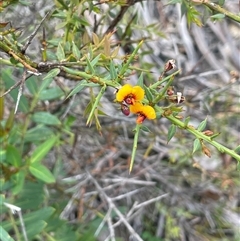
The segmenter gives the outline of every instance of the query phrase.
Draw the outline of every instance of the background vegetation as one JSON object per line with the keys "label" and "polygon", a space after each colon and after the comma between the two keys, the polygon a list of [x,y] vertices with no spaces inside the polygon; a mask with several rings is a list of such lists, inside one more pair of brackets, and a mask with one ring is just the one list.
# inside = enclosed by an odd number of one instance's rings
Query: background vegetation
{"label": "background vegetation", "polygon": [[[239,53],[240,49],[239,4],[238,0],[224,1],[189,1],[185,0],[139,1],[135,0],[97,1],[58,0],[54,1],[10,1],[0,1],[0,70],[0,141],[1,193],[0,197],[1,213],[0,240],[5,241],[19,240],[47,241],[134,240],[154,241],[159,240],[231,240],[236,241],[240,239],[240,209],[239,142],[240,123],[239,119],[240,97],[239,77],[240,65]],[[121,111],[121,105],[115,101],[116,90],[126,83],[143,86],[145,93],[145,102],[151,104],[158,98],[155,107],[157,115],[156,120],[147,120],[138,128],[135,115],[125,116]],[[181,92],[185,99],[184,103],[176,103],[176,92]],[[174,86],[174,103],[169,102],[169,86]],[[165,64],[175,59],[176,68],[168,71]],[[129,166],[132,159],[135,163],[129,174]]]}

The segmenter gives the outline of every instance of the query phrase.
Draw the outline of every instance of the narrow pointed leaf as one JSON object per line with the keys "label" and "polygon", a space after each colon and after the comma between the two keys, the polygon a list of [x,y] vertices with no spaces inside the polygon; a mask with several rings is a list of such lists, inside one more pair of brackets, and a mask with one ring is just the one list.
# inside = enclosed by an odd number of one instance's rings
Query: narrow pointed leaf
{"label": "narrow pointed leaf", "polygon": [[72,50],[73,54],[77,61],[78,60],[79,60],[81,56],[80,50],[78,48],[74,42],[72,42]]}
{"label": "narrow pointed leaf", "polygon": [[199,139],[195,139],[193,145],[193,150],[192,154],[201,149],[201,143]]}
{"label": "narrow pointed leaf", "polygon": [[95,71],[91,63],[88,58],[86,59],[87,63],[87,67],[86,72],[90,72],[92,74],[96,73],[95,72]]}
{"label": "narrow pointed leaf", "polygon": [[176,132],[176,128],[177,130],[176,125],[172,124],[169,129],[168,132],[167,142],[169,142],[175,134]]}
{"label": "narrow pointed leaf", "polygon": [[54,115],[51,114],[47,112],[37,112],[33,114],[32,119],[34,122],[39,123],[45,124],[48,125],[61,125],[61,121]]}
{"label": "narrow pointed leaf", "polygon": [[11,145],[10,144],[7,148],[6,153],[6,158],[8,163],[15,167],[20,167],[20,166],[22,162],[21,154],[19,152],[17,148]]}
{"label": "narrow pointed leaf", "polygon": [[110,64],[110,75],[112,80],[113,78],[113,80],[117,78],[117,72],[114,65],[113,61],[111,61]]}
{"label": "narrow pointed leaf", "polygon": [[65,59],[65,55],[64,50],[60,42],[59,43],[57,49],[57,50],[56,54],[59,61],[61,61]]}
{"label": "narrow pointed leaf", "polygon": [[50,138],[46,141],[37,147],[32,154],[30,160],[31,163],[40,162],[48,153],[54,145],[56,142],[58,138],[59,137],[54,136]]}
{"label": "narrow pointed leaf", "polygon": [[199,131],[203,131],[206,127],[207,121],[207,117],[206,119],[202,121],[199,125],[197,129]]}
{"label": "narrow pointed leaf", "polygon": [[143,88],[144,88],[143,78],[143,74],[142,72],[137,81],[137,85]]}
{"label": "narrow pointed leaf", "polygon": [[33,163],[29,166],[29,170],[33,176],[34,176],[40,180],[44,181],[46,183],[54,183],[55,181],[55,177],[53,175],[46,167],[39,163]]}
{"label": "narrow pointed leaf", "polygon": [[56,68],[51,70],[50,70],[47,74],[43,79],[44,80],[53,78],[59,74],[60,73],[60,69]]}

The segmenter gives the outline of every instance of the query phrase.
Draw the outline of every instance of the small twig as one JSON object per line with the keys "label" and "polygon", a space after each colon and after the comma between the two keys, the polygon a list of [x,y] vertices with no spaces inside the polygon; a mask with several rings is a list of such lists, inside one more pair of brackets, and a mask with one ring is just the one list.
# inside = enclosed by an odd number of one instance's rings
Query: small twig
{"label": "small twig", "polygon": [[140,188],[132,191],[130,191],[126,193],[113,198],[112,199],[113,201],[120,200],[122,199],[130,196],[136,194],[144,188],[144,187]]}
{"label": "small twig", "polygon": [[95,237],[99,237],[98,236],[100,232],[104,226],[104,225],[111,215],[112,210],[109,208],[105,216],[100,224],[94,234]]}
{"label": "small twig", "polygon": [[25,241],[28,241],[26,230],[24,223],[24,221],[22,215],[21,208],[17,206],[7,203],[4,202],[4,205],[10,209],[13,214],[16,214],[17,213],[19,217],[20,222],[23,235]]}
{"label": "small twig", "polygon": [[121,183],[121,185],[128,184],[128,183],[131,184],[141,185],[150,186],[155,186],[156,184],[156,182],[152,181],[138,180],[134,179],[120,178],[108,179],[106,178],[101,180],[106,183]]}
{"label": "small twig", "polygon": [[37,26],[33,32],[29,37],[28,40],[24,46],[22,47],[21,52],[22,54],[26,54],[25,53],[27,49],[31,43],[33,39],[37,33],[39,29],[43,23],[46,18],[48,17],[51,12],[50,10],[48,13],[47,11],[47,13],[41,21],[39,25]]}
{"label": "small twig", "polygon": [[9,93],[14,89],[18,87],[21,83],[21,80],[19,81],[12,86],[5,92],[0,96],[0,98],[3,97]]}
{"label": "small twig", "polygon": [[165,193],[165,194],[159,196],[146,201],[141,203],[137,205],[136,204],[134,208],[136,209],[139,209],[140,208],[148,205],[157,201],[158,201],[163,198],[169,195],[169,193]]}
{"label": "small twig", "polygon": [[89,177],[92,181],[96,187],[97,189],[103,197],[107,202],[109,204],[109,208],[112,208],[118,216],[122,222],[126,227],[130,233],[134,236],[137,241],[143,241],[143,239],[139,236],[128,222],[124,216],[115,205],[111,198],[107,196],[107,195],[102,188],[89,172],[87,170],[87,173]]}

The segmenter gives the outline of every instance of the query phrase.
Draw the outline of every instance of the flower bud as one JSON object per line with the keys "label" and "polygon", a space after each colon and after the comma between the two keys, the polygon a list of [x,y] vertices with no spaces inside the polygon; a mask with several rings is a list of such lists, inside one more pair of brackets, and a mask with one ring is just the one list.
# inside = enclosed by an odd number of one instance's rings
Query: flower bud
{"label": "flower bud", "polygon": [[168,60],[164,67],[164,72],[166,72],[170,71],[170,70],[175,68],[176,67],[175,62],[175,60],[171,59],[172,60]]}
{"label": "flower bud", "polygon": [[121,105],[121,110],[124,115],[128,116],[130,114],[130,110],[128,106],[129,105],[127,105],[123,103]]}

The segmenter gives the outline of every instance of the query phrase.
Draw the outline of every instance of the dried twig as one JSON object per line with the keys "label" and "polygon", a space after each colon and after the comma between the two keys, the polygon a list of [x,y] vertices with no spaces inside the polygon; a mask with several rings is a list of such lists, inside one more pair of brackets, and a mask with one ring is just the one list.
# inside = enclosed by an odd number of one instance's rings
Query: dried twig
{"label": "dried twig", "polygon": [[126,227],[133,237],[138,241],[143,241],[143,240],[135,231],[126,219],[122,213],[121,213],[112,200],[104,191],[97,181],[93,177],[89,172],[87,172],[89,176],[89,177],[96,187],[99,192],[102,196],[107,202],[109,206],[118,216],[122,222]]}

